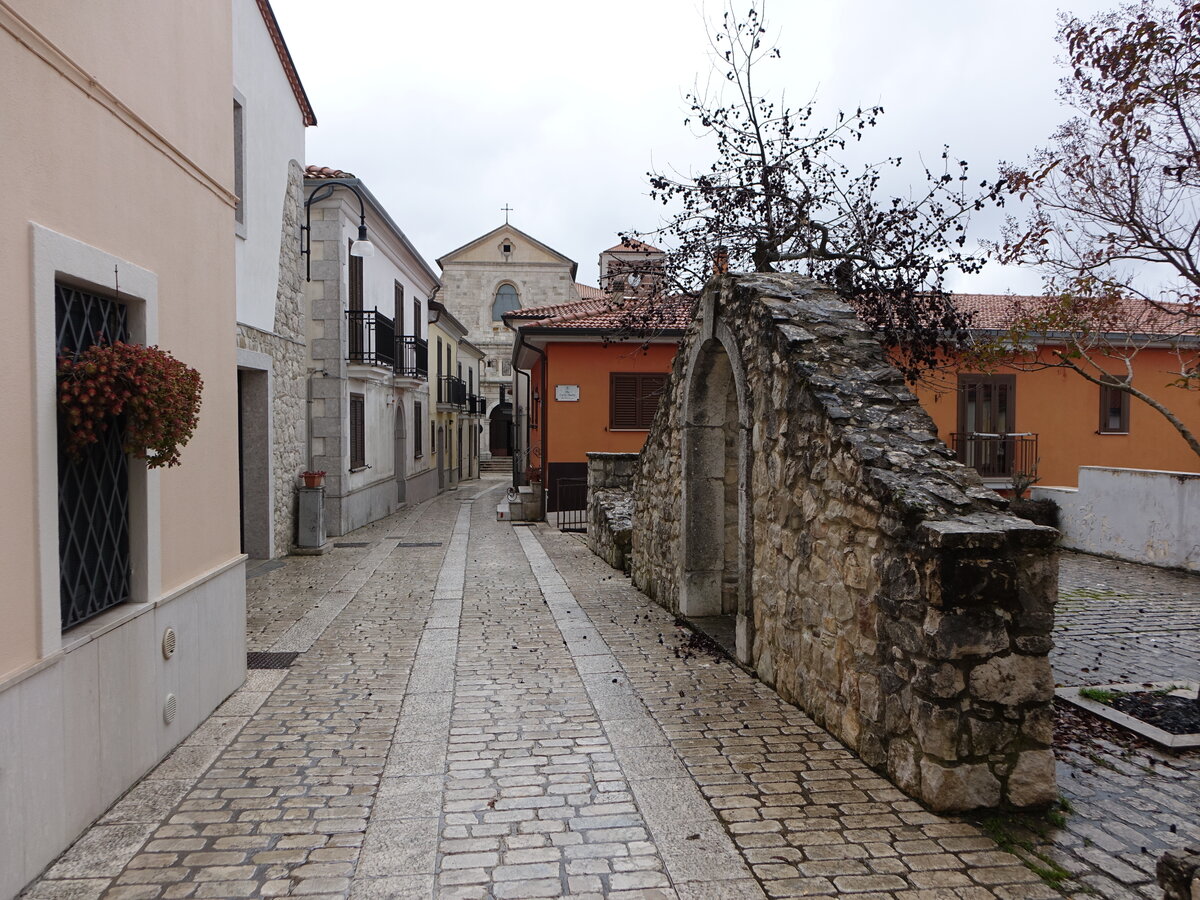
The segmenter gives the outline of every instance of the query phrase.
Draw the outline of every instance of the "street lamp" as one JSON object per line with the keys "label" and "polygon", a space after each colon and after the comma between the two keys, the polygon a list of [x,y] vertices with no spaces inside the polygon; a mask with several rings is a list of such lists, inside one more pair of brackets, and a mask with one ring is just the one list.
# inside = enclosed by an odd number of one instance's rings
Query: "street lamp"
{"label": "street lamp", "polygon": [[354,184],[344,181],[328,181],[314,189],[304,203],[306,215],[305,224],[301,228],[301,253],[306,256],[306,280],[311,281],[311,205],[328,198],[338,186],[345,187],[353,193],[358,200],[360,208],[360,221],[357,238],[352,244],[349,252],[352,257],[372,257],[376,250],[368,238],[365,220],[365,205],[363,196]]}

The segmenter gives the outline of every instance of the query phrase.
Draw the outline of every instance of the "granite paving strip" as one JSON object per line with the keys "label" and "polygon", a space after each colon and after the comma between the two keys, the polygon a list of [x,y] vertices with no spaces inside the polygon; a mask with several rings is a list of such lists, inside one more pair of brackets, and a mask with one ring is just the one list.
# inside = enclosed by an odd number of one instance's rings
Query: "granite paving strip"
{"label": "granite paving strip", "polygon": [[476,504],[465,580],[436,877],[437,898],[585,897],[590,898],[677,898],[604,730],[603,714],[594,707],[551,611],[525,561],[513,526],[495,521],[491,504]]}
{"label": "granite paving strip", "polygon": [[[724,658],[692,653],[680,647],[687,633],[675,625],[673,617],[639,592],[574,537],[541,527],[535,535],[620,668],[618,685],[626,681],[666,738],[667,744],[738,850],[739,855],[769,896],[838,897],[848,895],[909,900],[1003,898],[1007,900],[1037,900],[1062,896],[977,827],[963,819],[929,813],[874,772],[803,713]],[[613,731],[613,740],[638,740],[640,728]],[[642,762],[652,774],[660,757],[647,753]],[[659,847],[669,862],[670,850]]]}
{"label": "granite paving strip", "polygon": [[429,613],[420,639],[354,877],[351,896],[357,898],[430,897],[433,893],[445,782],[446,756],[455,683],[454,660],[457,653],[472,505],[469,500],[460,505],[452,535],[436,581]]}
{"label": "granite paving strip", "polygon": [[[403,512],[364,531],[377,540],[367,552],[336,551],[325,556],[294,559],[282,569],[257,576],[248,592],[251,615],[259,615],[258,646],[291,632],[290,641],[309,647],[290,671],[250,672],[246,685],[92,827],[21,896],[30,900],[84,897],[126,898],[251,897],[291,894],[345,897],[397,719],[411,663],[432,602],[433,578],[444,552],[441,548],[396,550],[396,542],[384,536],[420,526],[423,534],[448,532],[454,508],[446,503]],[[335,600],[341,614],[326,622],[326,612],[308,617],[304,630],[290,628],[310,610],[331,608],[321,600],[336,586],[358,586],[350,601]],[[299,595],[275,601],[288,585],[304,584]],[[372,569],[370,579],[354,573],[364,560]],[[261,599],[272,611],[264,615],[257,605]]]}
{"label": "granite paving strip", "polygon": [[760,897],[764,896],[730,838],[677,756],[672,752],[665,735],[635,694],[618,662],[529,528],[516,530],[517,537],[575,664],[594,708],[598,712],[639,809],[663,857],[672,882],[691,895],[703,889],[715,896]]}

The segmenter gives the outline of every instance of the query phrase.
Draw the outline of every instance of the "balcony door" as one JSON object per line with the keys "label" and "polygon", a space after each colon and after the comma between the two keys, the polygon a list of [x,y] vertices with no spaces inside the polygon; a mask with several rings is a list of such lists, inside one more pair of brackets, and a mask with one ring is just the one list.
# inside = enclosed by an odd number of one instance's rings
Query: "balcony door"
{"label": "balcony door", "polygon": [[1015,375],[985,375],[967,374],[958,376],[958,424],[957,450],[960,461],[975,468],[984,476],[1006,476],[1012,474],[1013,446],[1005,437],[1015,431]]}

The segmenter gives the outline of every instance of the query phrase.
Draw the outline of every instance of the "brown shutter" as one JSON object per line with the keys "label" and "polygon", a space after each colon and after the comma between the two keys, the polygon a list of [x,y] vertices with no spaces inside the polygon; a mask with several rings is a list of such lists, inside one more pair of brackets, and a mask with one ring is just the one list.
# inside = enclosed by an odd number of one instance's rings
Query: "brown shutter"
{"label": "brown shutter", "polygon": [[611,427],[615,429],[628,429],[637,428],[638,384],[637,375],[619,374],[614,373],[611,377],[611,388],[610,419]]}
{"label": "brown shutter", "polygon": [[351,393],[350,398],[349,415],[350,421],[350,469],[358,469],[365,467],[365,402],[364,395]]}
{"label": "brown shutter", "polygon": [[638,423],[636,427],[650,429],[657,411],[666,381],[666,375],[662,374],[641,375],[638,381]]}
{"label": "brown shutter", "polygon": [[[363,257],[349,256],[349,287],[348,308],[352,310],[363,310]],[[351,248],[354,242],[351,238],[348,244]]]}

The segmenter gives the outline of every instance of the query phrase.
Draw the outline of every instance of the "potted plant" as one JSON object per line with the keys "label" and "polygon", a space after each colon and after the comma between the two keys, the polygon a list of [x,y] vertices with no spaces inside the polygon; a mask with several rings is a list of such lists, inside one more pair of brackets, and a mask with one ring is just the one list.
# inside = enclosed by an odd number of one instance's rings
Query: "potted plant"
{"label": "potted plant", "polygon": [[301,473],[305,488],[314,488],[321,487],[327,473],[323,470],[307,470]]}
{"label": "potted plant", "polygon": [[157,346],[144,346],[119,342],[94,345],[80,352],[64,352],[58,359],[58,401],[62,431],[68,456],[76,460],[113,425],[123,426],[123,448],[127,453],[146,460],[149,468],[180,466],[180,449],[188,443],[197,425],[203,382],[199,373]]}

